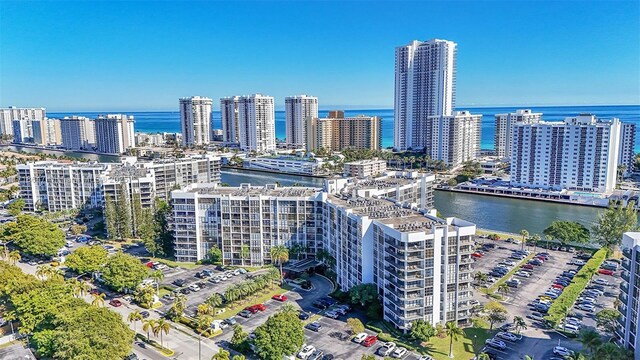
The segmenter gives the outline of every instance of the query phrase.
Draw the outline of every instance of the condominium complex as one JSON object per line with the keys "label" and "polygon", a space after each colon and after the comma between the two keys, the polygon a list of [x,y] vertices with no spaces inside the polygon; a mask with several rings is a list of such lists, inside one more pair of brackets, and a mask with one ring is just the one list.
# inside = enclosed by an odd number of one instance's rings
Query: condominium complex
{"label": "condominium complex", "polygon": [[306,151],[313,151],[322,148],[334,151],[339,151],[349,148],[378,150],[381,146],[381,122],[382,118],[375,116],[370,116],[360,115],[352,117],[343,117],[344,112],[333,112],[336,117],[322,118],[311,118],[306,120]]}
{"label": "condominium complex", "polygon": [[315,97],[304,95],[296,95],[298,96],[286,97],[285,101],[286,139],[288,144],[304,148],[306,140],[306,126],[305,122],[310,118],[318,118],[318,99]]}
{"label": "condominium complex", "polygon": [[419,130],[419,126],[428,120],[430,116],[450,115],[455,107],[456,51],[457,43],[445,40],[433,39],[428,41],[413,41],[405,46],[397,47],[395,51],[395,90],[394,113],[394,148],[398,150],[421,149],[427,146],[432,139]]}
{"label": "condominium complex", "polygon": [[13,120],[13,142],[21,144],[41,144],[43,139],[41,128],[41,120],[22,119],[20,120]]}
{"label": "condominium complex", "polygon": [[210,141],[210,133],[212,106],[212,99],[198,96],[194,96],[179,99],[180,107],[180,113],[182,133],[183,137],[182,142],[184,146],[207,145]]}
{"label": "condominium complex", "polygon": [[228,144],[238,144],[239,142],[238,114],[239,110],[239,96],[234,96],[232,97],[225,97],[220,100],[221,106],[221,119],[223,134],[223,141]]}
{"label": "condominium complex", "polygon": [[349,162],[344,164],[343,171],[344,176],[351,177],[362,178],[376,176],[386,172],[387,168],[387,164],[386,160],[368,159],[364,160]]}
{"label": "condominium complex", "polygon": [[95,121],[86,117],[78,116],[60,118],[60,125],[62,137],[62,146],[68,149],[75,150],[92,150],[96,145]]}
{"label": "condominium complex", "polygon": [[59,119],[52,119],[46,118],[40,121],[41,125],[41,130],[43,137],[43,145],[62,145],[62,138],[61,123]]}
{"label": "condominium complex", "polygon": [[276,150],[275,133],[275,116],[274,101],[273,97],[267,96],[260,94],[256,94],[248,96],[242,96],[238,98],[238,133],[240,148],[246,151],[255,151],[260,153],[272,151]]}
{"label": "condominium complex", "polygon": [[511,142],[513,127],[514,124],[534,124],[540,122],[542,119],[542,113],[534,113],[529,109],[520,109],[513,113],[495,114],[495,130],[494,141],[495,155],[501,158],[509,158],[511,155]]}
{"label": "condominium complex", "polygon": [[308,175],[315,175],[321,172],[323,163],[322,161],[316,158],[306,158],[294,156],[263,156],[259,157],[248,157],[243,160],[243,167],[249,169],[278,172]]}
{"label": "condominium complex", "polygon": [[619,297],[620,303],[618,310],[621,315],[618,319],[619,325],[616,330],[616,334],[619,344],[635,352],[635,359],[640,359],[640,232],[628,232],[623,234],[622,245],[623,254],[622,265],[623,269],[621,289]]}
{"label": "condominium complex", "polygon": [[11,106],[7,108],[0,108],[0,134],[5,135],[13,135],[13,120],[43,120],[46,116],[46,112],[45,108],[19,108]]}
{"label": "condominium complex", "polygon": [[194,262],[203,258],[212,247],[221,248],[224,264],[260,266],[271,263],[270,250],[272,246],[298,244],[306,252],[305,256],[314,257],[320,249],[327,250],[336,261],[337,283],[343,291],[362,283],[375,283],[383,297],[384,318],[405,331],[413,321],[421,319],[434,324],[453,320],[463,322],[470,318],[472,236],[475,232],[475,225],[455,218],[441,219],[434,217],[432,190],[435,177],[416,173],[391,172],[377,179],[327,179],[324,189],[270,185],[256,187],[246,184],[236,187],[222,187],[209,184],[197,184],[172,192],[174,240],[176,260]]}
{"label": "condominium complex", "polygon": [[141,193],[143,205],[150,205],[156,197],[167,200],[171,191],[195,183],[220,183],[220,158],[210,155],[196,155],[190,157],[175,159],[163,159],[150,162],[139,162],[133,157],[125,158],[122,163],[76,163],[49,161],[41,161],[17,165],[20,195],[26,202],[25,210],[30,211],[40,208],[50,211],[67,210],[82,207],[94,208],[102,206],[105,194],[113,197],[116,202],[119,197],[116,193],[123,183],[130,189],[126,194]]}
{"label": "condominium complex", "polygon": [[636,124],[632,123],[621,123],[621,129],[620,144],[619,153],[618,164],[625,167],[625,174],[632,172],[634,168],[635,147],[636,131]]}
{"label": "condominium complex", "polygon": [[562,122],[541,122],[533,124],[515,124],[512,133],[511,156],[511,186],[517,186],[559,190],[563,189],[604,193],[613,191],[616,183],[619,146],[621,131],[621,122],[616,118],[608,120],[597,119],[594,115],[584,114],[578,116],[567,118]]}
{"label": "condominium complex", "polygon": [[426,154],[430,154],[431,159],[444,161],[449,166],[455,167],[467,161],[475,159],[480,156],[481,144],[481,121],[482,115],[473,115],[466,111],[457,111],[452,115],[442,115],[429,117],[423,129],[422,126],[416,127],[422,130],[424,134],[431,137],[431,141],[425,147]]}
{"label": "condominium complex", "polygon": [[109,114],[105,116],[101,115],[95,120],[96,134],[96,146],[98,152],[113,154],[122,154],[128,149],[135,147],[134,126],[134,120],[133,116],[117,114]]}

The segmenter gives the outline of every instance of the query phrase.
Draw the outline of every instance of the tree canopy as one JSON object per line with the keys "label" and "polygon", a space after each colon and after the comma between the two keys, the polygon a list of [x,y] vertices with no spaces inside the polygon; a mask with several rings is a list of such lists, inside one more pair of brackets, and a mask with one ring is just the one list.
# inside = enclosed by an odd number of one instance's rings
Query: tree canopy
{"label": "tree canopy", "polygon": [[597,324],[598,326],[603,328],[606,332],[610,333],[614,332],[617,326],[617,320],[620,316],[620,314],[617,310],[613,309],[604,309],[596,314]]}
{"label": "tree canopy", "polygon": [[552,222],[552,224],[543,231],[544,234],[552,237],[564,244],[571,242],[586,243],[590,240],[590,231],[583,225],[574,221],[562,221],[558,220]]}
{"label": "tree canopy", "polygon": [[361,306],[365,306],[372,303],[377,302],[378,296],[377,288],[375,284],[362,284],[352,287],[349,291],[350,300],[354,304],[360,304]]}
{"label": "tree canopy", "polygon": [[638,218],[633,208],[635,204],[631,201],[627,206],[620,205],[611,205],[599,215],[597,222],[592,227],[592,233],[597,242],[602,246],[612,250],[621,244],[623,233],[634,230],[638,224]]}
{"label": "tree canopy", "polygon": [[256,348],[256,352],[261,359],[268,360],[281,360],[284,355],[291,355],[298,351],[304,342],[305,336],[302,322],[295,313],[287,312],[279,312],[268,318],[265,323],[257,327],[254,333],[256,337],[254,341]]}
{"label": "tree canopy", "polygon": [[67,267],[80,274],[99,271],[103,265],[107,262],[108,255],[107,250],[102,247],[103,246],[95,246],[81,247],[76,250],[67,257],[65,264]]}
{"label": "tree canopy", "polygon": [[436,335],[436,330],[430,323],[423,320],[416,320],[411,324],[410,337],[416,340],[422,341],[423,342],[428,341],[432,337]]}
{"label": "tree canopy", "polygon": [[46,220],[29,215],[18,215],[15,221],[4,225],[1,232],[5,242],[8,241],[13,241],[16,246],[20,247],[24,253],[35,255],[47,255],[51,256],[56,255],[59,249],[64,246],[65,240],[64,232],[56,225]]}
{"label": "tree canopy", "polygon": [[18,199],[6,206],[6,207],[10,215],[15,216],[16,216],[21,213],[26,205],[26,203],[24,199]]}
{"label": "tree canopy", "polygon": [[485,318],[490,324],[490,329],[493,329],[494,324],[502,322],[507,320],[507,311],[505,307],[501,304],[495,301],[492,301],[484,305]]}
{"label": "tree canopy", "polygon": [[115,255],[109,258],[102,270],[102,278],[108,286],[118,291],[121,291],[125,289],[136,289],[139,284],[148,276],[148,268],[140,262],[140,260],[130,255],[119,252]]}

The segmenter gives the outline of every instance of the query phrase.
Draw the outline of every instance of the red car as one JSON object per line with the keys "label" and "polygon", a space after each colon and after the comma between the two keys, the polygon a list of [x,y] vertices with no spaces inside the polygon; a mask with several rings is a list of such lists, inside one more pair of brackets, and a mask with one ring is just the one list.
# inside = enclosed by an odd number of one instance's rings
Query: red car
{"label": "red car", "polygon": [[473,257],[478,258],[482,258],[483,256],[483,254],[477,253],[477,252],[470,255]]}
{"label": "red car", "polygon": [[275,300],[283,302],[287,300],[287,297],[283,294],[277,294],[273,296],[272,299]]}
{"label": "red car", "polygon": [[598,272],[599,274],[606,275],[610,275],[610,276],[614,275],[614,272],[612,270],[604,269],[599,269]]}
{"label": "red car", "polygon": [[552,288],[563,290],[564,288],[564,286],[560,284],[554,283],[552,286]]}
{"label": "red car", "polygon": [[530,264],[526,264],[522,266],[522,268],[527,269],[533,270],[534,268],[534,266]]}
{"label": "red car", "polygon": [[100,292],[96,289],[91,289],[89,292],[89,294],[94,295],[98,295],[99,293]]}
{"label": "red car", "polygon": [[542,256],[538,256],[535,258],[543,262],[546,261],[546,258]]}
{"label": "red car", "polygon": [[112,299],[109,303],[111,305],[115,307],[118,307],[122,305],[122,302],[120,300],[116,299]]}
{"label": "red car", "polygon": [[257,304],[245,308],[244,310],[250,311],[253,314],[257,313],[259,311],[264,311],[266,310],[266,306],[263,304]]}
{"label": "red car", "polygon": [[362,345],[366,347],[370,347],[373,345],[377,342],[377,336],[373,335],[369,335],[371,336],[367,336],[361,343]]}

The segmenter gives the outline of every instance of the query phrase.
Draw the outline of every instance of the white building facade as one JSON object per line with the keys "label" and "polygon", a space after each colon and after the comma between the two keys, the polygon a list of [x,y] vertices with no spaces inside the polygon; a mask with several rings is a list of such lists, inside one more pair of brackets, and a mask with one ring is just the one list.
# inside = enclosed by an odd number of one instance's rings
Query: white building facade
{"label": "white building facade", "polygon": [[13,135],[13,120],[41,120],[46,118],[46,112],[45,108],[19,108],[11,106],[7,108],[0,108],[0,134],[5,135]]}
{"label": "white building facade", "polygon": [[619,344],[630,350],[634,351],[635,359],[640,359],[640,252],[640,232],[628,232],[623,234],[622,244],[623,256],[622,263],[623,271],[619,299],[621,303],[617,310],[622,314],[618,319],[619,325],[616,330],[616,334]]}
{"label": "white building facade", "polygon": [[528,109],[519,109],[512,113],[496,114],[495,117],[495,130],[494,141],[495,155],[501,158],[509,158],[511,155],[511,142],[513,127],[514,124],[534,124],[540,122],[542,119],[542,113],[535,113]]}
{"label": "white building facade", "polygon": [[317,97],[305,95],[298,95],[285,98],[285,110],[286,132],[286,140],[288,144],[298,147],[304,147],[306,142],[306,121],[310,118],[318,118],[318,101]]}
{"label": "white building facade", "polygon": [[426,122],[430,116],[450,115],[455,107],[456,67],[456,52],[457,44],[451,41],[434,39],[427,41],[412,41],[409,45],[395,48],[395,90],[394,113],[394,148],[398,150],[415,149],[423,149],[431,140],[429,136],[420,131],[420,124]]}
{"label": "white building facade", "polygon": [[634,171],[634,166],[636,131],[636,124],[632,123],[622,123],[619,153],[619,157],[618,164],[625,167],[625,174],[628,174]]}
{"label": "white building facade", "polygon": [[223,134],[223,141],[227,144],[238,144],[239,142],[238,114],[239,110],[239,96],[234,96],[232,97],[225,97],[220,100],[221,106],[221,118]]}
{"label": "white building facade", "polygon": [[208,145],[210,141],[211,113],[212,113],[212,99],[198,96],[194,96],[179,99],[180,107],[180,112],[182,132],[182,142],[184,146]]}
{"label": "white building facade", "polygon": [[481,144],[481,123],[482,115],[475,115],[471,114],[467,111],[457,111],[452,115],[444,115],[431,117],[427,120],[426,133],[431,136],[431,141],[426,144],[425,149],[427,154],[430,154],[431,159],[444,161],[448,166],[455,167],[467,161],[474,160],[480,156]]}
{"label": "white building facade", "polygon": [[71,116],[60,119],[60,123],[62,139],[62,146],[67,149],[74,150],[93,150],[96,144],[95,121],[86,117],[78,116]]}
{"label": "white building facade", "polygon": [[562,122],[541,122],[534,124],[515,124],[512,134],[511,157],[511,186],[559,190],[563,189],[603,193],[613,192],[616,183],[619,145],[621,130],[620,121],[616,118],[609,120],[601,120],[592,115],[586,114],[567,118]]}
{"label": "white building facade", "polygon": [[240,148],[245,151],[255,151],[261,153],[268,152],[276,150],[275,135],[275,114],[274,101],[273,97],[267,96],[260,94],[256,94],[248,96],[241,96],[238,100],[238,130]]}
{"label": "white building facade", "polygon": [[98,152],[113,154],[121,154],[125,152],[129,149],[135,147],[135,139],[134,120],[133,116],[129,116],[120,114],[109,114],[105,116],[101,115],[95,120],[96,134],[96,146]]}

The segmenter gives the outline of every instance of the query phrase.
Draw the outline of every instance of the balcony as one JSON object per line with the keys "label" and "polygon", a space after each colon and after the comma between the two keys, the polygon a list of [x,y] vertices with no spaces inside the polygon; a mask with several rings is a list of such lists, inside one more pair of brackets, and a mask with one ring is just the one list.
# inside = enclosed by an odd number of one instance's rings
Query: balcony
{"label": "balcony", "polygon": [[620,285],[621,292],[628,295],[629,287],[628,283],[624,282],[623,281]]}

